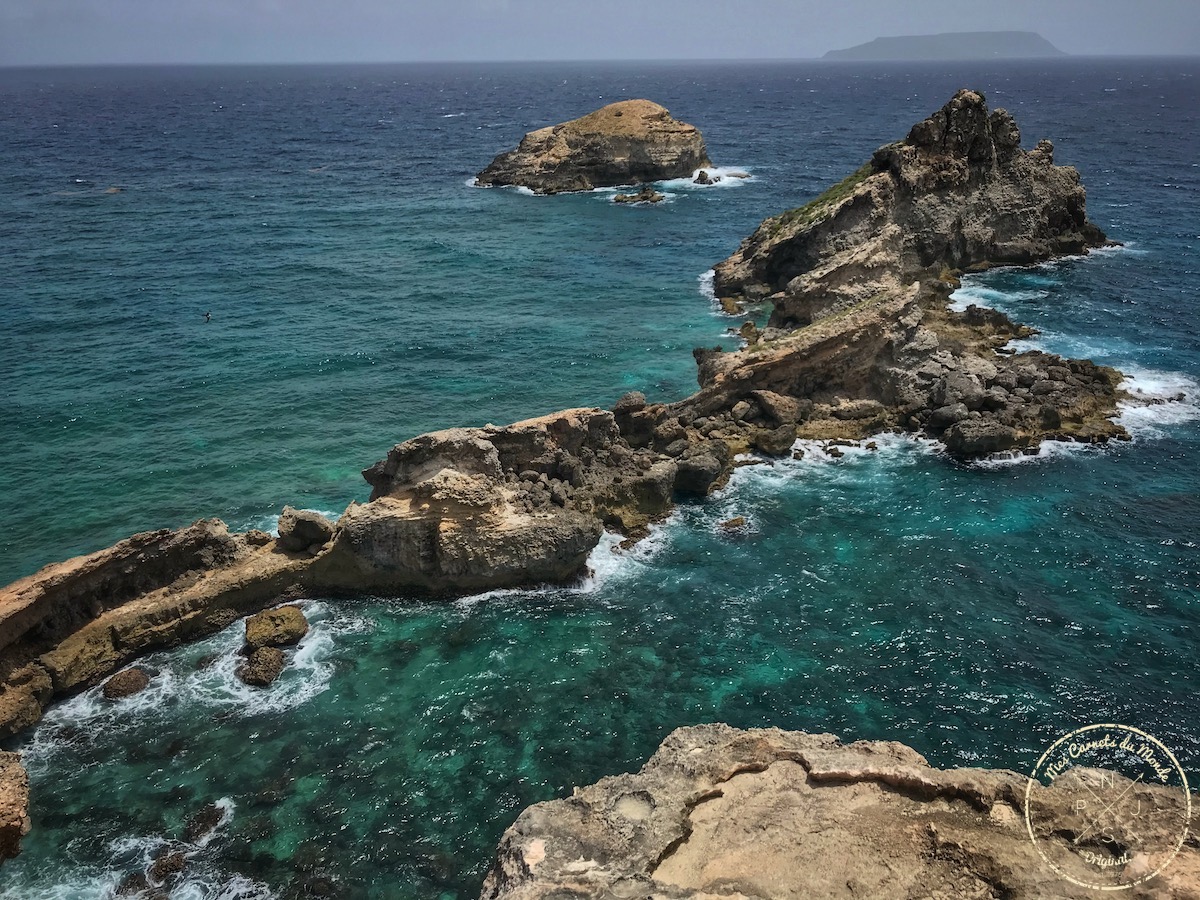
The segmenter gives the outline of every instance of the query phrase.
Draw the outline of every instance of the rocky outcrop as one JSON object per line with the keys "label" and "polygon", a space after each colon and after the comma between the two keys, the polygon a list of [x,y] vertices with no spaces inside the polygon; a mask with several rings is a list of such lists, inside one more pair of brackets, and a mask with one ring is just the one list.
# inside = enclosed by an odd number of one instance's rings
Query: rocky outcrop
{"label": "rocky outcrop", "polygon": [[17,753],[0,752],[0,862],[20,854],[20,840],[30,831],[28,776]]}
{"label": "rocky outcrop", "polygon": [[614,202],[620,204],[641,204],[643,203],[652,204],[661,202],[666,199],[665,195],[655,190],[648,185],[635,194],[625,194],[621,193],[617,194],[612,198]]}
{"label": "rocky outcrop", "polygon": [[50,698],[91,687],[144,653],[209,634],[299,588],[307,561],[282,551],[262,532],[231,534],[220,520],[203,520],[178,531],[164,530],[139,534],[102,551],[47,567],[0,590],[0,737],[6,737],[36,722]]}
{"label": "rocky outcrop", "polygon": [[1039,352],[1010,353],[1008,341],[1033,334],[997,312],[972,307],[962,314],[949,309],[947,299],[962,272],[1003,264],[1029,264],[1106,244],[1105,235],[1086,218],[1084,190],[1075,169],[1053,165],[1053,149],[1046,140],[1025,153],[1016,124],[1005,110],[989,111],[981,93],[963,90],[933,116],[915,125],[906,140],[881,147],[866,165],[806,206],[769,218],[715,271],[714,288],[726,305],[764,300],[774,304],[769,326],[741,353],[700,355],[702,391],[691,403],[702,409],[730,406],[762,389],[813,403],[803,437],[859,437],[874,430],[899,429],[942,438],[951,453],[964,459],[1004,451],[1033,450],[1044,438],[1099,442],[1128,436],[1113,422],[1121,374],[1112,369]]}
{"label": "rocky outcrop", "polygon": [[702,136],[694,126],[674,120],[664,107],[644,99],[615,102],[581,118],[528,133],[515,150],[502,153],[477,176],[476,183],[482,186],[515,185],[546,194],[688,177],[697,169],[711,166]]}
{"label": "rocky outcrop", "polygon": [[[608,777],[565,798],[528,807],[505,833],[481,894],[485,900],[548,900],[561,897],[737,898],[741,900],[824,898],[1089,898],[1097,892],[1062,879],[1043,862],[1025,827],[1024,800],[1028,778],[1013,772],[981,769],[936,769],[910,747],[890,742],[841,743],[833,737],[772,729],[741,731],[721,724],[675,730],[638,774]],[[1051,787],[1034,786],[1032,797],[1040,839],[1058,847],[1086,833],[1075,804],[1079,794],[1056,781]],[[1125,787],[1158,815],[1137,819],[1137,841],[1122,835],[1129,846],[1170,845],[1164,830],[1182,818],[1183,792],[1130,782]],[[1200,881],[1200,849],[1190,840],[1164,872],[1127,893],[1136,898],[1192,898]],[[1134,851],[1129,872],[1150,862]]]}

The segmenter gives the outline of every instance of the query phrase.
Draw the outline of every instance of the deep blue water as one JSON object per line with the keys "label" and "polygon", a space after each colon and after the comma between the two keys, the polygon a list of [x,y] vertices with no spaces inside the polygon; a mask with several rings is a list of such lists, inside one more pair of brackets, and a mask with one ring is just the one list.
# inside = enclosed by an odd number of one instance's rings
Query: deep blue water
{"label": "deep blue water", "polygon": [[[506,421],[570,405],[610,403],[631,387],[663,400],[693,389],[692,346],[734,342],[699,282],[767,214],[805,202],[967,85],[1015,113],[1028,145],[1051,136],[1058,161],[1081,169],[1093,219],[1128,248],[1027,271],[1003,270],[970,281],[961,293],[1041,329],[1038,345],[1122,366],[1147,394],[1194,394],[1200,373],[1200,172],[1196,160],[1200,62],[1125,60],[908,68],[807,64],[533,65],[0,71],[0,341],[4,581],[140,530],[217,514],[238,527],[267,523],[285,502],[335,512],[368,493],[358,474],[396,441],[444,425]],[[641,763],[672,727],[714,720],[905,740],[938,763],[1030,768],[1049,741],[1082,723],[1117,720],[1151,731],[1200,772],[1200,705],[1193,653],[1200,616],[1200,426],[1188,401],[1127,412],[1135,442],[1100,450],[1051,451],[1017,465],[954,467],[927,445],[889,438],[880,451],[743,469],[721,496],[688,506],[631,555],[596,550],[597,576],[576,590],[508,592],[441,607],[377,601],[315,603],[313,633],[276,687],[252,693],[231,678],[238,628],[151,661],[163,674],[146,700],[106,707],[90,692],[59,705],[23,747],[34,779],[34,827],[23,856],[0,871],[1,897],[100,897],[205,803],[221,800],[232,810],[217,839],[192,853],[182,897],[289,897],[326,879],[347,897],[473,897],[500,833],[523,806]],[[634,95],[652,98],[704,131],[714,161],[755,177],[710,188],[666,184],[671,201],[652,208],[618,208],[606,192],[548,198],[468,187],[470,176],[528,130]],[[751,520],[749,534],[733,541],[716,524],[736,512]],[[195,661],[216,651],[219,664],[197,672]]]}

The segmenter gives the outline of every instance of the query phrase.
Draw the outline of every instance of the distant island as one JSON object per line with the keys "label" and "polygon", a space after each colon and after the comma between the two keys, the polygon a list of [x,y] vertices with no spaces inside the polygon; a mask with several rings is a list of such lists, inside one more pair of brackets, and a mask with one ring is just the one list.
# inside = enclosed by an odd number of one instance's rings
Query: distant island
{"label": "distant island", "polygon": [[877,38],[867,43],[844,49],[828,51],[823,58],[830,60],[861,61],[898,61],[1002,59],[1028,59],[1062,57],[1067,55],[1037,33],[1021,31],[982,31],[886,37]]}

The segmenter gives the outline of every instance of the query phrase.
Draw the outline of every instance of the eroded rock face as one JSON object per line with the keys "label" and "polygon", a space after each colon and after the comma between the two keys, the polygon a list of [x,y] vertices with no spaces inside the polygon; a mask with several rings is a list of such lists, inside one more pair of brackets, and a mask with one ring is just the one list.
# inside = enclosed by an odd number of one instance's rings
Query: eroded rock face
{"label": "eroded rock face", "polygon": [[308,559],[298,560],[277,551],[269,537],[260,533],[232,534],[220,520],[203,520],[181,530],[141,533],[102,551],[49,566],[0,590],[0,738],[9,736],[37,722],[52,697],[95,685],[142,654],[214,632],[304,586]]}
{"label": "eroded rock face", "polygon": [[28,776],[17,753],[0,752],[0,862],[18,855],[20,851],[20,841],[30,830]]}
{"label": "eroded rock face", "polygon": [[580,575],[605,526],[637,533],[671,508],[677,473],[676,463],[648,449],[636,449],[621,431],[620,418],[636,416],[645,408],[644,399],[615,413],[597,409],[575,409],[502,427],[460,428],[424,435],[395,446],[386,458],[363,473],[373,488],[371,503],[351,506],[339,522],[334,548],[318,565],[321,579],[327,583],[384,590],[414,586],[441,593],[523,584],[564,582]]}
{"label": "eroded rock face", "polygon": [[[903,744],[882,742],[839,743],[834,737],[773,729],[742,731],[721,724],[675,730],[638,774],[613,776],[574,791],[572,797],[530,806],[505,833],[481,894],[485,900],[546,900],[561,897],[739,898],[743,900],[805,900],[809,898],[931,898],[1006,897],[1012,900],[1095,897],[1095,891],[1066,882],[1045,865],[1026,832],[1023,805],[1027,779],[1014,772],[977,769],[938,770]],[[1200,879],[1200,851],[1189,843],[1163,874],[1132,891],[1134,897],[1191,898]],[[1046,822],[1044,840],[1059,841],[1082,830],[1071,791],[1037,786],[1034,793],[1038,823]],[[1183,805],[1182,793],[1130,783],[1131,792],[1145,792],[1146,803]]]}
{"label": "eroded rock face", "polygon": [[480,186],[516,185],[549,194],[691,176],[696,169],[711,166],[701,133],[694,126],[674,120],[665,108],[650,101],[641,99],[616,102],[578,119],[526,134],[517,149],[500,154],[476,178]]}
{"label": "eroded rock face", "polygon": [[1055,166],[1048,141],[1022,152],[1018,127],[1005,110],[989,111],[981,93],[963,90],[936,114],[916,125],[904,141],[883,146],[865,166],[806,206],[769,218],[715,271],[714,288],[726,304],[767,299],[774,305],[770,323],[747,351],[701,357],[701,405],[735,404],[756,388],[811,402],[815,406],[801,437],[854,438],[890,427],[942,438],[952,455],[967,458],[1032,449],[1045,438],[1095,442],[1128,437],[1113,421],[1121,376],[1115,370],[1039,352],[1001,353],[1008,341],[1033,333],[992,310],[950,311],[946,300],[962,271],[1001,264],[1029,264],[1106,244],[1105,235],[1086,218],[1085,193],[1075,169]]}

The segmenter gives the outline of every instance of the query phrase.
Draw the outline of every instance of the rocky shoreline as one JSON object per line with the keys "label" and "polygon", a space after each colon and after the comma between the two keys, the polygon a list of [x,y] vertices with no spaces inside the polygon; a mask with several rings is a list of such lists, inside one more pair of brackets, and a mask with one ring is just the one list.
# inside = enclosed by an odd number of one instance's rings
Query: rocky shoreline
{"label": "rocky shoreline", "polygon": [[1042,440],[1104,441],[1127,436],[1115,416],[1121,377],[1114,369],[1037,352],[1010,353],[1007,342],[1030,332],[991,310],[952,311],[947,299],[961,272],[991,265],[1029,263],[1103,246],[1107,239],[1088,219],[1076,170],[1054,166],[1047,141],[1024,153],[1015,123],[1003,110],[989,113],[981,94],[961,90],[945,108],[913,128],[907,139],[881,148],[866,166],[807,206],[767,219],[716,272],[715,288],[730,309],[769,300],[774,309],[768,327],[742,326],[746,345],[737,351],[697,350],[700,391],[674,404],[651,403],[633,392],[611,409],[572,409],[506,426],[449,429],[404,441],[363,473],[372,489],[369,503],[353,503],[335,524],[315,514],[284,510],[277,538],[257,531],[234,535],[218,519],[134,536],[103,551],[55,564],[0,590],[0,739],[35,725],[48,703],[94,685],[147,652],[209,635],[244,616],[296,597],[374,594],[441,596],[578,579],[605,528],[636,541],[683,496],[704,496],[725,483],[743,455],[788,456],[797,438],[852,440],[889,430],[940,438],[955,459],[1034,451]]}
{"label": "rocky shoreline", "polygon": [[[821,898],[1090,898],[1098,890],[1065,880],[1046,864],[1029,835],[1025,815],[1026,776],[1003,770],[933,768],[919,753],[900,743],[859,741],[845,746],[832,736],[767,729],[743,731],[719,724],[681,728],[670,734],[639,773],[613,776],[574,791],[570,797],[529,806],[504,834],[480,900],[545,900],[562,897],[736,898],[742,900]],[[1059,860],[1077,860],[1076,880],[1091,883],[1099,876],[1074,855],[1084,846],[1108,858],[1112,850],[1089,828],[1074,803],[1079,793],[1062,778],[1048,788],[1035,782],[1030,800],[1045,853],[1063,850]],[[1116,839],[1129,848],[1172,847],[1185,800],[1183,792],[1116,777],[1131,802],[1156,809],[1159,817],[1117,827]],[[1132,888],[1126,897],[1191,899],[1200,881],[1200,844],[1192,835],[1161,874]],[[1166,854],[1132,851],[1125,872],[1153,872]]]}

